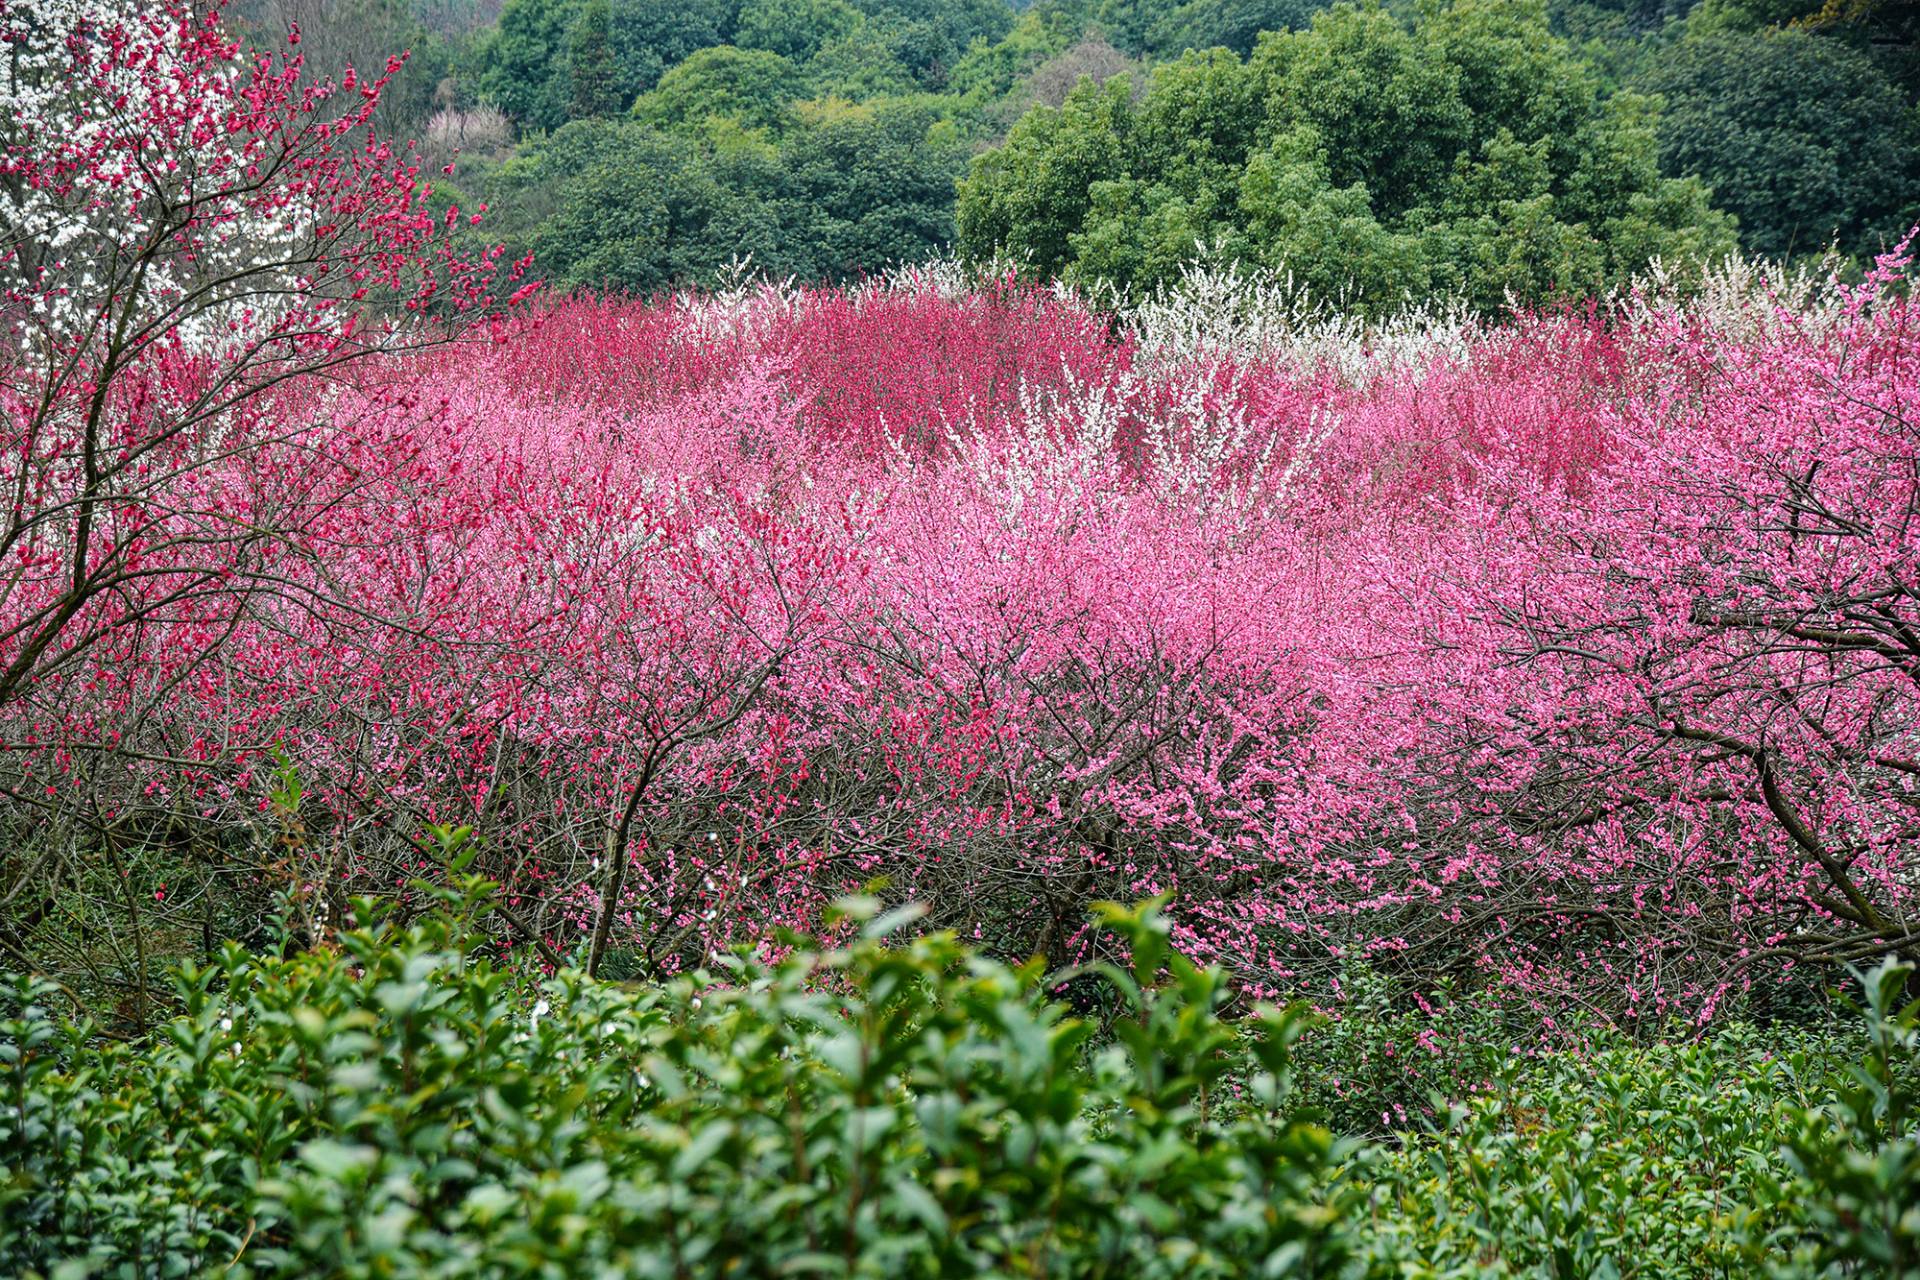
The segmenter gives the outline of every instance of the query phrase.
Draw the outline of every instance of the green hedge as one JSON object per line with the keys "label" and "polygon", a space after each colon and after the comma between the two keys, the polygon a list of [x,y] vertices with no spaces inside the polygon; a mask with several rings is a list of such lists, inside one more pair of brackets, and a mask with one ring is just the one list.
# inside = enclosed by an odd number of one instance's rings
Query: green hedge
{"label": "green hedge", "polygon": [[[1596,1031],[1583,1050],[1517,1054],[1459,1097],[1430,1099],[1435,1115],[1423,1132],[1403,1133],[1367,1149],[1348,1172],[1367,1200],[1347,1221],[1366,1274],[1424,1280],[1501,1276],[1707,1280],[1722,1277],[1920,1277],[1920,1137],[1914,1129],[1920,1097],[1920,1002],[1901,1005],[1911,968],[1887,964],[1866,975],[1860,1025],[1801,1028],[1731,1024],[1709,1034],[1642,1045]],[[1334,1046],[1382,1037],[1377,1017],[1335,1037]],[[1330,1045],[1320,1043],[1299,1057],[1324,1061]]]}

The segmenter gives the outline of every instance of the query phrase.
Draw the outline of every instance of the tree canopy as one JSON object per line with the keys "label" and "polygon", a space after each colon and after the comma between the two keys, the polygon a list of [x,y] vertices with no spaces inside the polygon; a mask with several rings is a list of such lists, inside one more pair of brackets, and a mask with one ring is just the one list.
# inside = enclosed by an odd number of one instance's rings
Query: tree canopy
{"label": "tree canopy", "polygon": [[[1202,255],[1286,268],[1320,294],[1383,310],[1411,297],[1464,296],[1481,308],[1581,294],[1618,283],[1650,260],[1713,256],[1731,248],[1794,258],[1836,247],[1856,265],[1897,238],[1920,212],[1920,21],[1895,0],[1347,0],[1333,9],[1318,0],[607,0],[235,0],[249,31],[300,23],[316,61],[368,63],[374,43],[414,49],[379,110],[390,128],[427,139],[435,167],[458,160],[454,178],[435,184],[468,206],[489,203],[517,256],[562,202],[591,207],[600,194],[526,187],[556,131],[579,121],[631,122],[661,136],[637,153],[648,176],[669,156],[692,170],[652,189],[697,188],[727,168],[726,190],[757,204],[741,243],[662,246],[613,277],[653,278],[645,262],[723,262],[751,242],[757,261],[836,276],[882,241],[921,256],[945,252],[955,229],[963,252],[981,261],[1004,250],[1042,272],[1151,288]],[[875,150],[844,152],[841,181],[802,180],[841,139],[863,129]],[[879,200],[853,221],[893,230],[873,241],[842,234],[854,199]],[[979,156],[961,190],[938,186],[967,153]],[[832,208],[804,209],[794,202],[832,189]],[[624,211],[607,222],[609,240],[626,241]],[[595,236],[590,218],[560,240]]]}
{"label": "tree canopy", "polygon": [[1724,30],[1684,41],[1649,71],[1645,84],[1666,99],[1660,154],[1669,171],[1697,174],[1711,186],[1715,204],[1738,217],[1747,249],[1770,257],[1818,250],[1831,242],[1880,246],[1897,239],[1920,213],[1920,126],[1891,77],[1864,52],[1803,29],[1748,31]]}
{"label": "tree canopy", "polygon": [[1599,288],[1622,279],[1654,258],[1702,257],[1733,247],[1733,223],[1710,207],[1704,185],[1660,173],[1654,100],[1629,92],[1608,93],[1594,69],[1551,32],[1541,1],[1456,0],[1409,23],[1382,7],[1345,5],[1318,14],[1304,31],[1266,34],[1244,60],[1228,50],[1192,53],[1157,68],[1145,98],[1134,106],[1123,89],[1082,84],[1057,111],[1039,107],[1016,125],[1005,145],[976,159],[959,192],[958,224],[962,248],[978,257],[1003,250],[1039,270],[1139,287],[1167,280],[1199,250],[1287,268],[1315,290],[1381,308],[1436,293],[1462,295],[1484,309]]}

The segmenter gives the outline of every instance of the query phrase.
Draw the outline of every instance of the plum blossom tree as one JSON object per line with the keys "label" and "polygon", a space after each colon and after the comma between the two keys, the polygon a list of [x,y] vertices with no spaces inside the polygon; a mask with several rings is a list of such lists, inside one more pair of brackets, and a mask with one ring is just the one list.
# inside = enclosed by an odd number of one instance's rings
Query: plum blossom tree
{"label": "plum blossom tree", "polygon": [[[297,570],[313,558],[308,539],[393,438],[338,417],[309,386],[361,360],[449,341],[514,301],[494,296],[497,251],[470,257],[452,246],[454,227],[479,215],[436,206],[416,160],[378,137],[371,119],[402,57],[326,79],[307,72],[295,27],[277,52],[243,48],[224,31],[220,4],[130,4],[109,0],[2,0],[0,82],[8,108],[0,124],[0,442],[7,503],[0,515],[0,707],[8,749],[24,760],[57,743],[70,776],[115,766],[75,764],[76,756],[112,752],[182,682],[200,679],[264,596],[312,609],[326,593],[326,577]],[[92,802],[68,812],[99,830],[113,815]],[[26,881],[9,875],[9,900]]]}
{"label": "plum blossom tree", "polygon": [[1603,973],[1624,1011],[1653,1018],[1685,1003],[1698,1013],[1766,974],[1915,950],[1920,871],[1913,858],[1915,565],[1911,306],[1887,288],[1901,262],[1890,259],[1879,278],[1820,326],[1775,313],[1771,329],[1671,310],[1624,334],[1554,327],[1370,410],[1375,444],[1348,464],[1381,468],[1393,441],[1424,444],[1421,469],[1398,480],[1420,504],[1396,503],[1396,536],[1419,548],[1381,557],[1367,607],[1381,625],[1355,640],[1376,674],[1343,713],[1344,733],[1372,740],[1358,783],[1385,799],[1333,845],[1375,859],[1370,884],[1411,961],[1451,952],[1545,989],[1586,990]]}
{"label": "plum blossom tree", "polygon": [[291,378],[327,373],[360,358],[448,337],[492,307],[490,262],[463,259],[447,238],[461,212],[435,209],[417,166],[367,127],[397,58],[370,74],[347,68],[338,83],[307,75],[292,30],[285,53],[244,52],[222,33],[218,7],[121,5],[97,0],[8,0],[0,9],[8,103],[0,171],[0,321],[7,331],[0,380],[11,494],[0,537],[6,616],[0,635],[0,705],[113,633],[205,595],[231,592],[276,540],[275,518],[211,475],[238,452],[298,442],[258,411],[260,397]]}
{"label": "plum blossom tree", "polygon": [[[1643,1027],[1782,998],[1808,970],[1916,944],[1914,494],[1915,330],[1894,260],[1864,293],[1726,272],[1682,304],[1642,293],[1579,312],[1487,321],[1438,312],[1377,326],[1316,312],[1278,275],[1201,271],[1115,318],[1062,291],[932,271],[834,291],[759,284],[650,303],[572,298],[502,322],[500,344],[466,344],[274,382],[191,440],[146,506],[201,540],[165,553],[77,624],[196,571],[196,588],[42,668],[8,707],[2,820],[44,845],[76,826],[111,872],[93,890],[142,925],[75,923],[134,944],[90,983],[137,987],[140,938],[173,939],[264,915],[277,887],[304,929],[322,933],[360,892],[412,905],[412,881],[435,871],[429,824],[476,827],[478,865],[505,886],[497,944],[618,974],[684,971],[732,942],[776,940],[852,887],[925,903],[928,919],[1006,956],[1072,966],[1117,946],[1087,922],[1091,902],[1166,894],[1182,949],[1230,965],[1246,995],[1328,995],[1361,963],[1421,990],[1446,978],[1551,1013],[1570,1003]],[[392,333],[356,326],[345,341],[420,345],[401,301]],[[61,589],[23,575],[11,601],[56,600]],[[8,902],[33,882],[8,855]],[[212,359],[182,338],[179,367]]]}

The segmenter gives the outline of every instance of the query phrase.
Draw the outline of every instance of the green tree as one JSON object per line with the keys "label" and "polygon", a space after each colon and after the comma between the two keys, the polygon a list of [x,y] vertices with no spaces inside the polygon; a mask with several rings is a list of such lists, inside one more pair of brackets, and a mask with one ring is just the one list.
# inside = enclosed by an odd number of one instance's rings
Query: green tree
{"label": "green tree", "polygon": [[1622,280],[1652,257],[1709,256],[1731,247],[1731,223],[1708,207],[1701,184],[1661,177],[1652,101],[1635,94],[1607,94],[1597,73],[1551,33],[1543,0],[1455,0],[1427,9],[1413,26],[1377,5],[1343,5],[1315,16],[1308,30],[1266,35],[1244,62],[1226,50],[1190,54],[1157,69],[1145,100],[1131,109],[1117,93],[1081,87],[1059,112],[1035,111],[1016,126],[1004,147],[977,158],[960,191],[957,222],[962,250],[977,256],[1003,249],[1041,269],[1139,287],[1167,279],[1184,259],[1202,251],[1285,266],[1320,292],[1381,308],[1440,289],[1486,308],[1591,291]]}
{"label": "green tree", "polygon": [[668,134],[630,121],[590,120],[571,123],[523,150],[501,172],[491,194],[519,215],[500,233],[517,252],[533,251],[539,272],[559,289],[594,288],[645,296],[683,283],[711,281],[733,257],[750,254],[777,270],[785,237],[779,222],[777,161],[769,150],[744,146],[720,155],[699,139]]}
{"label": "green tree", "polygon": [[948,72],[977,40],[993,42],[1005,37],[1013,26],[1014,15],[1003,0],[853,0],[887,38],[896,56],[910,69],[922,87],[937,90],[944,88]]}
{"label": "green tree", "polygon": [[731,119],[746,128],[777,131],[784,126],[788,105],[801,95],[802,81],[791,60],[766,50],[746,50],[724,45],[701,50],[667,72],[652,91],[639,97],[633,108],[634,118],[663,127],[697,127],[712,119]]}
{"label": "green tree", "polygon": [[1288,269],[1314,296],[1337,300],[1356,299],[1388,305],[1405,298],[1425,297],[1432,283],[1424,246],[1418,232],[1392,230],[1380,223],[1364,183],[1337,184],[1332,175],[1326,145],[1317,128],[1301,124],[1280,135],[1251,158],[1239,189],[1239,209],[1251,258]]}
{"label": "green tree", "polygon": [[853,36],[863,26],[863,15],[845,0],[746,0],[741,9],[733,41],[741,48],[771,51],[800,64],[814,57],[825,44]]}
{"label": "green tree", "polygon": [[608,0],[589,0],[569,35],[568,72],[571,96],[569,115],[574,120],[617,114],[624,104],[621,97],[618,68],[611,42],[611,11]]}
{"label": "green tree", "polygon": [[642,296],[685,284],[711,284],[735,259],[750,256],[761,269],[811,280],[838,279],[937,254],[953,239],[953,182],[965,164],[965,147],[957,131],[927,102],[891,101],[863,104],[830,100],[797,104],[781,144],[725,115],[706,115],[695,129],[663,129],[641,122],[598,119],[574,122],[528,143],[494,175],[485,193],[504,213],[487,227],[517,255],[532,251],[541,274],[562,290],[591,287]]}
{"label": "green tree", "polygon": [[623,97],[628,101],[653,88],[667,71],[700,50],[732,42],[739,16],[740,0],[612,0],[612,30],[615,52],[621,68]]}
{"label": "green tree", "polygon": [[1163,0],[1103,0],[1095,14],[1096,24],[1106,39],[1125,52],[1137,56],[1149,52],[1149,34],[1155,24],[1168,10]]}
{"label": "green tree", "polygon": [[839,279],[938,254],[953,238],[953,189],[966,157],[961,145],[924,105],[885,102],[869,106],[852,106],[824,109],[788,143],[783,153],[791,242],[789,257],[806,260],[813,278]]}
{"label": "green tree", "polygon": [[1261,134],[1266,117],[1265,86],[1257,67],[1249,66],[1226,50],[1195,51],[1155,68],[1148,93],[1130,117],[1132,161],[1136,170],[1190,199],[1214,188],[1230,193]]}
{"label": "green tree", "polygon": [[865,23],[849,35],[825,41],[804,68],[811,95],[823,97],[838,97],[859,101],[882,96],[912,94],[919,87],[911,70],[899,59],[889,38]]}
{"label": "green tree", "polygon": [[1820,0],[1701,0],[1697,5],[1665,16],[1685,19],[1683,35],[1697,37],[1729,32],[1756,34],[1772,28],[1793,25],[1811,17],[1820,10]]}
{"label": "green tree", "polygon": [[1462,69],[1449,58],[1450,45],[1435,38],[1434,20],[1413,31],[1384,9],[1343,6],[1318,17],[1308,31],[1266,41],[1250,61],[1265,90],[1267,118],[1275,132],[1302,124],[1315,128],[1325,152],[1330,181],[1337,186],[1364,185],[1377,216],[1395,218],[1434,195],[1452,170],[1454,159],[1471,144],[1474,132],[1473,108],[1462,96]]}
{"label": "green tree", "polygon": [[506,0],[498,23],[480,51],[479,94],[495,103],[523,129],[553,129],[566,121],[571,98],[567,75],[566,42],[576,11],[575,0]]}
{"label": "green tree", "polygon": [[984,101],[1012,93],[1019,81],[1047,61],[1067,51],[1087,36],[1089,20],[1083,0],[1044,0],[1019,15],[1011,30],[997,41],[976,38],[949,73],[946,90]]}
{"label": "green tree", "polygon": [[1835,239],[1844,251],[1870,252],[1899,235],[1920,212],[1920,148],[1916,147],[1915,117],[1892,81],[1867,55],[1829,37],[1801,30],[1725,31],[1684,41],[1653,68],[1644,83],[1667,102],[1660,129],[1662,161],[1670,171],[1697,174],[1711,186],[1716,204],[1739,217],[1742,241],[1750,251],[1771,256],[1818,251]]}
{"label": "green tree", "polygon": [[1314,13],[1325,7],[1324,0],[1189,0],[1153,23],[1144,37],[1150,51],[1161,55],[1223,47],[1243,56],[1251,52],[1261,33],[1307,27]]}
{"label": "green tree", "polygon": [[[1626,45],[1658,33],[1668,23],[1687,18],[1689,11],[1722,2],[1718,0],[1627,0],[1553,0],[1552,13],[1555,31],[1577,41],[1595,41],[1614,46]],[[1802,0],[1731,0],[1738,4],[1799,4]]]}
{"label": "green tree", "polygon": [[1117,81],[1099,87],[1087,80],[1058,109],[1037,107],[1016,123],[1005,145],[975,157],[970,173],[960,184],[956,216],[959,244],[976,258],[1004,248],[1034,270],[1053,275],[1066,269],[1076,256],[1070,239],[1086,224],[1093,184],[1126,172],[1132,121],[1127,85]]}

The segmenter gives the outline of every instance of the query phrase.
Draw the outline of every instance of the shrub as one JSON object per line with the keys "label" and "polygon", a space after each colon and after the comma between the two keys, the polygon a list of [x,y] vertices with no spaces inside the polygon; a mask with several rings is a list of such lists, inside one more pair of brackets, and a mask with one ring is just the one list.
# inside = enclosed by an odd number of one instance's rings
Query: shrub
{"label": "shrub", "polygon": [[668,986],[631,990],[566,972],[535,986],[471,950],[467,897],[406,928],[382,919],[340,935],[337,946],[279,960],[228,949],[214,967],[182,969],[176,987],[183,1011],[143,1052],[99,1041],[50,1012],[51,988],[15,979],[0,1030],[0,1141],[13,1172],[1,1199],[0,1257],[8,1274],[438,1276],[476,1275],[1259,1276],[1327,1274],[1342,1260],[1339,1200],[1325,1176],[1339,1153],[1325,1131],[1286,1116],[1288,1055],[1300,1018],[1269,1009],[1245,1036],[1219,1018],[1225,978],[1166,952],[1166,923],[1156,911],[1110,915],[1135,956],[1132,972],[1103,968],[1125,1009],[1107,1043],[1044,996],[1037,964],[1015,969],[974,956],[946,935],[882,944],[911,913],[875,916],[870,901],[849,904],[858,937],[826,951],[800,941],[775,962],[734,955]]}
{"label": "shrub", "polygon": [[1914,967],[1885,962],[1863,978],[1866,1000],[1864,1013],[1870,1041],[1868,1051],[1832,1105],[1804,1110],[1791,1141],[1790,1159],[1817,1190],[1807,1203],[1822,1261],[1887,1277],[1920,1277],[1920,1088],[1920,999],[1910,1000]]}
{"label": "shrub", "polygon": [[1888,963],[1866,975],[1865,1033],[1731,1024],[1696,1040],[1638,1046],[1590,1029],[1587,1050],[1518,1057],[1475,1095],[1451,1104],[1430,1132],[1403,1131],[1397,1146],[1373,1147],[1352,1171],[1372,1207],[1355,1225],[1368,1274],[1403,1276],[1912,1276],[1920,1274],[1920,1151],[1913,1132],[1920,1002],[1898,1007],[1911,967]]}
{"label": "shrub", "polygon": [[[1585,1054],[1551,1054],[1521,1061],[1481,1093],[1452,1105],[1435,1132],[1388,1151],[1367,1171],[1372,1207],[1368,1251],[1373,1266],[1396,1274],[1434,1276],[1713,1276],[1758,1274],[1768,1260],[1790,1260],[1805,1231],[1800,1189],[1783,1149],[1802,1107],[1820,1105],[1842,1067],[1838,1047],[1829,1037],[1790,1038],[1731,1026],[1702,1041],[1641,1046],[1614,1043]],[[1793,1273],[1809,1275],[1803,1255]]]}
{"label": "shrub", "polygon": [[[458,878],[431,912],[407,927],[377,916],[328,947],[285,958],[225,950],[218,964],[178,973],[179,1015],[143,1047],[108,1041],[52,1012],[58,988],[18,976],[0,993],[0,1268],[30,1276],[775,1276],[1533,1276],[1916,1275],[1915,1006],[1897,1007],[1910,968],[1887,965],[1868,976],[1867,1036],[1732,1024],[1696,1040],[1640,1046],[1588,1027],[1583,1048],[1505,1056],[1490,1006],[1461,1002],[1434,1015],[1462,1059],[1401,1077],[1341,1057],[1397,1043],[1408,1020],[1383,1001],[1384,982],[1356,971],[1342,1019],[1301,1040],[1308,1020],[1270,1007],[1232,1023],[1225,975],[1176,955],[1159,908],[1102,910],[1125,962],[1052,975],[983,958],[944,934],[891,942],[916,913],[848,899],[831,947],[789,937],[780,956],[735,954],[671,983],[628,987],[567,971],[542,981],[494,964],[473,925],[490,907],[484,882]],[[1432,1081],[1437,1123],[1406,1125],[1375,1147],[1338,1139],[1303,1117],[1332,1069],[1379,1090]],[[1049,993],[1099,982],[1101,1024],[1071,1016]],[[1467,1052],[1477,1028],[1495,1037],[1484,1053]]]}
{"label": "shrub", "polygon": [[1385,1137],[1446,1119],[1448,1105],[1468,1101],[1539,1057],[1580,1043],[1581,1028],[1553,1021],[1521,1002],[1501,1001],[1498,991],[1463,992],[1447,978],[1423,993],[1366,964],[1345,965],[1333,987],[1326,1017],[1310,1027],[1295,1051],[1300,1101],[1324,1117],[1335,1132]]}

